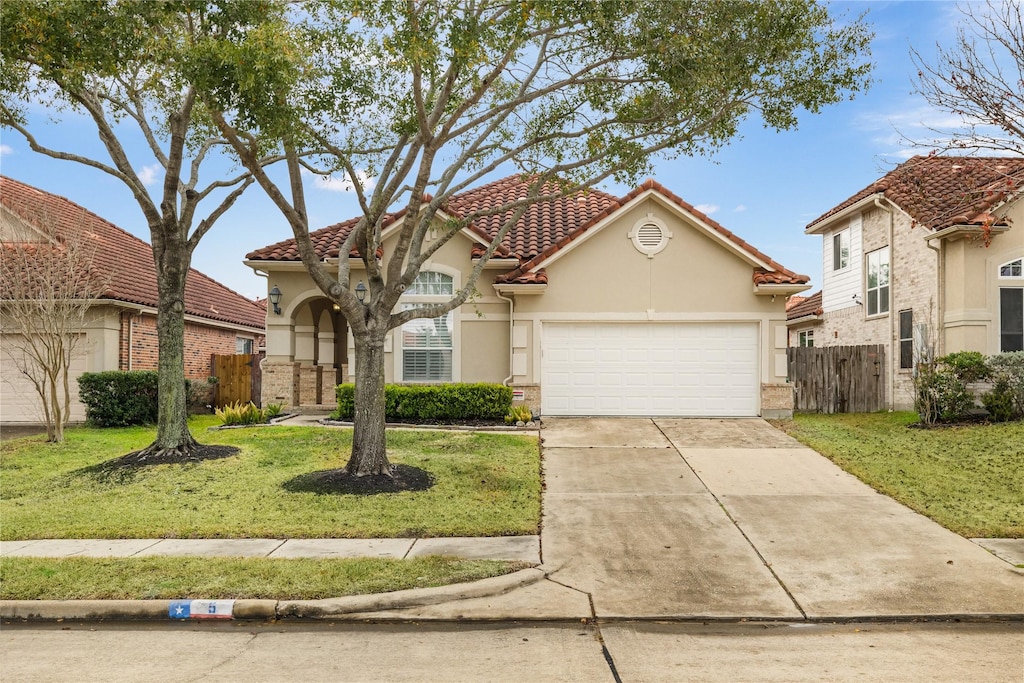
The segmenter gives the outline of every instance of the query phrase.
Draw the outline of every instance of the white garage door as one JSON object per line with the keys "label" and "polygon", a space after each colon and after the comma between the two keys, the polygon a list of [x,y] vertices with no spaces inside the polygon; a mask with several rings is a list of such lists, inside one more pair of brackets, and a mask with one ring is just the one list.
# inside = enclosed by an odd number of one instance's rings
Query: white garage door
{"label": "white garage door", "polygon": [[[32,383],[19,369],[16,360],[23,357],[21,337],[14,335],[0,335],[0,422],[11,424],[41,424],[43,420],[40,399]],[[78,386],[77,377],[87,370],[87,361],[83,353],[79,353],[72,361],[70,369],[71,414],[69,422],[82,422],[86,419],[84,405],[78,401]]]}
{"label": "white garage door", "polygon": [[754,323],[545,323],[542,328],[542,414],[549,415],[757,416],[759,402],[758,357],[758,325]]}

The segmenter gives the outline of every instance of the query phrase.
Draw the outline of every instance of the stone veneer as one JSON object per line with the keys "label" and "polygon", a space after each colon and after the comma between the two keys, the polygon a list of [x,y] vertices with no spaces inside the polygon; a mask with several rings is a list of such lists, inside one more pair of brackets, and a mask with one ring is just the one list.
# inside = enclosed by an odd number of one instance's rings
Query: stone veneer
{"label": "stone veneer", "polygon": [[787,419],[793,416],[795,401],[794,388],[792,384],[786,383],[761,383],[761,417],[768,419]]}

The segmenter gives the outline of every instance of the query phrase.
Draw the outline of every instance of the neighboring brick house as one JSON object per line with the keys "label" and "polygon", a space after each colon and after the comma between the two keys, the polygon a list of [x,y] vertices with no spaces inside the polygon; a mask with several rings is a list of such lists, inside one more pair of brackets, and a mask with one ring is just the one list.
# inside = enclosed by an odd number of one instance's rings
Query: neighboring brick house
{"label": "neighboring brick house", "polygon": [[923,354],[939,356],[965,350],[990,354],[1021,349],[1024,344],[1024,202],[1019,199],[1024,180],[1024,158],[916,156],[811,222],[804,232],[822,236],[824,276],[819,311],[805,302],[788,314],[791,333],[811,332],[815,346],[880,344],[886,347],[887,405],[900,410],[913,407],[912,371]]}
{"label": "neighboring brick house", "polygon": [[787,318],[787,324],[789,331],[789,347],[815,347],[815,336],[818,332],[822,318],[822,292],[820,291],[808,297],[791,296],[786,306]]}
{"label": "neighboring brick house", "polygon": [[[532,205],[512,227],[475,285],[478,295],[458,309],[433,320],[414,320],[391,332],[385,342],[385,379],[390,382],[506,382],[525,403],[547,415],[785,416],[792,413],[792,388],[786,381],[785,297],[807,289],[807,277],[789,271],[651,179],[621,198],[594,189]],[[268,286],[281,299],[268,316],[267,356],[263,366],[263,401],[298,407],[334,403],[333,383],[351,380],[355,345],[344,316],[330,304],[302,267],[294,238],[250,252],[245,263],[268,276]],[[510,201],[527,193],[528,184],[518,174],[452,196],[437,216],[437,223],[482,214],[435,251],[402,296],[399,307],[448,300],[478,263],[480,255],[512,212]],[[348,258],[353,289],[366,277],[362,259],[338,252],[357,221],[353,219],[311,233],[318,256],[331,265]],[[385,217],[380,258],[386,262],[394,252],[400,223],[394,214]]]}
{"label": "neighboring brick house", "polygon": [[[110,285],[90,312],[84,331],[86,338],[81,358],[74,360],[73,373],[113,370],[156,370],[158,357],[156,318],[157,295],[156,270],[150,245],[69,200],[0,175],[0,238],[5,242],[34,242],[46,239],[37,227],[45,220],[51,234],[81,228],[97,246],[94,267],[111,274]],[[185,370],[187,379],[205,380],[211,373],[211,356],[256,351],[264,339],[266,308],[192,269],[186,285]],[[37,423],[34,393],[6,354],[0,354],[0,421],[7,423]],[[72,421],[84,420],[84,407],[74,398],[72,409]],[[0,350],[13,348],[4,337],[11,329],[5,325],[4,335],[0,337]],[[72,382],[73,391],[77,393],[77,382]]]}

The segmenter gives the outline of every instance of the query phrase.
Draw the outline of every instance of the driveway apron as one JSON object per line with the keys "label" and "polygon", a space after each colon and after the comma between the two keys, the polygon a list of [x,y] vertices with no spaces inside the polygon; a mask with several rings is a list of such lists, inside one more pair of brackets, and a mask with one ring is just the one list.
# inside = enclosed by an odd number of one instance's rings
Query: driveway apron
{"label": "driveway apron", "polygon": [[890,616],[1013,615],[1024,613],[1024,576],[1006,562],[877,492],[762,420],[548,418],[542,431],[546,485],[542,542],[545,565],[560,568],[551,578],[590,594],[597,616],[678,617],[844,618]]}

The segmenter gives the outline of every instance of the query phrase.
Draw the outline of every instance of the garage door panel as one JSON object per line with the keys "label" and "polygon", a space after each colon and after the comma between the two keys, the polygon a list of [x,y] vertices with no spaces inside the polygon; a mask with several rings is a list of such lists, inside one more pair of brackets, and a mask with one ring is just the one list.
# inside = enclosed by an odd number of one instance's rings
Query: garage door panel
{"label": "garage door panel", "polygon": [[759,402],[758,358],[759,330],[757,323],[545,323],[542,329],[542,412],[551,415],[630,415],[751,416],[757,414]]}

